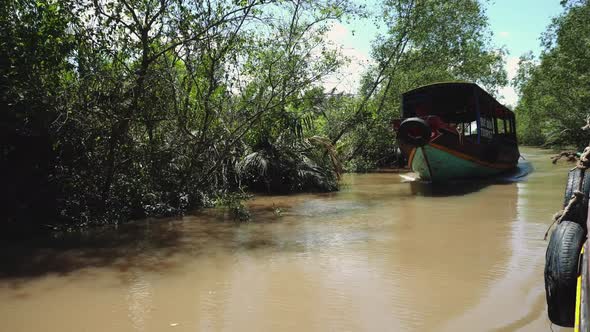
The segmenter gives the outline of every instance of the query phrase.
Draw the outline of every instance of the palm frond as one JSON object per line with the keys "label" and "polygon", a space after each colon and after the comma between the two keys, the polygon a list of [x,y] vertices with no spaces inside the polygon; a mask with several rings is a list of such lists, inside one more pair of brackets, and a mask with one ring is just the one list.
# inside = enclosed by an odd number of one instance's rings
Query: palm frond
{"label": "palm frond", "polygon": [[343,169],[342,164],[338,156],[336,149],[329,138],[321,136],[316,135],[308,138],[307,140],[310,144],[321,147],[330,158],[331,163],[334,170],[339,180],[342,173],[343,173]]}
{"label": "palm frond", "polygon": [[257,174],[264,177],[267,173],[270,160],[266,157],[264,152],[257,151],[249,154],[238,164],[238,171],[241,175],[249,172]]}

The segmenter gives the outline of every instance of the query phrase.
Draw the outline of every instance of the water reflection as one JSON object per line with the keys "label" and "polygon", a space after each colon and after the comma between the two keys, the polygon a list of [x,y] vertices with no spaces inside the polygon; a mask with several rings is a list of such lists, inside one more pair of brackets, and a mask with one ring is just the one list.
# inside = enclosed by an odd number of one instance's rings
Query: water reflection
{"label": "water reflection", "polygon": [[135,271],[129,285],[126,298],[128,303],[128,308],[129,312],[128,315],[131,321],[135,331],[145,331],[146,323],[146,318],[150,316],[152,308],[152,286],[149,280],[143,273]]}
{"label": "water reflection", "polygon": [[456,181],[444,183],[432,183],[420,181],[414,181],[409,183],[413,195],[433,197],[461,196],[479,191],[484,188],[492,184],[491,182],[477,181],[468,181],[465,180],[461,181]]}

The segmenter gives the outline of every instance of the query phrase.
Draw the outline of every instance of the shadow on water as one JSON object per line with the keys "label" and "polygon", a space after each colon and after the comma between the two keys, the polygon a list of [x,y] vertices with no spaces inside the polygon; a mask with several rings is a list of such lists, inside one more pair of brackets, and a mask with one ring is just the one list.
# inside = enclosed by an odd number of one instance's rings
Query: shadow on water
{"label": "shadow on water", "polygon": [[298,250],[297,244],[277,238],[264,226],[272,219],[277,219],[269,209],[255,208],[254,213],[259,223],[238,223],[222,209],[208,209],[183,218],[135,221],[121,226],[86,230],[55,235],[51,237],[37,237],[24,240],[0,241],[0,281],[5,281],[13,287],[19,287],[29,280],[50,275],[73,276],[84,269],[105,268],[123,273],[136,269],[149,272],[164,273],[181,267],[189,260],[206,255],[217,255],[220,249],[225,252],[244,252],[261,249],[284,250]]}
{"label": "shadow on water", "polygon": [[143,223],[126,225],[118,228],[113,227],[102,229],[96,229],[27,239],[19,242],[1,242],[0,247],[0,279],[17,279],[41,277],[45,275],[54,274],[64,276],[81,269],[88,268],[110,267],[123,271],[136,267],[157,271],[171,268],[164,258],[172,255],[182,249],[180,245],[181,231],[169,228],[167,223],[149,226]]}
{"label": "shadow on water", "polygon": [[513,169],[490,178],[480,179],[467,179],[457,180],[446,183],[434,183],[422,181],[410,181],[412,195],[431,197],[437,197],[460,196],[472,193],[477,192],[489,186],[493,185],[510,184],[526,180],[527,176],[532,173],[534,169],[531,163],[525,160],[521,160],[516,167]]}

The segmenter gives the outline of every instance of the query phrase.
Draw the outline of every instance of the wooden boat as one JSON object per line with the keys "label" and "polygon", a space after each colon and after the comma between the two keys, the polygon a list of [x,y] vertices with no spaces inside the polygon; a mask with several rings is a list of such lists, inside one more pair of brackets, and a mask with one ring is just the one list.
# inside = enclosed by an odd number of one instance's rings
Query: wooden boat
{"label": "wooden boat", "polygon": [[401,151],[407,158],[409,167],[423,179],[435,182],[442,182],[454,179],[489,176],[512,169],[516,166],[520,155],[517,144],[515,118],[514,113],[500,103],[475,83],[449,82],[423,86],[402,94],[401,119],[394,122]]}

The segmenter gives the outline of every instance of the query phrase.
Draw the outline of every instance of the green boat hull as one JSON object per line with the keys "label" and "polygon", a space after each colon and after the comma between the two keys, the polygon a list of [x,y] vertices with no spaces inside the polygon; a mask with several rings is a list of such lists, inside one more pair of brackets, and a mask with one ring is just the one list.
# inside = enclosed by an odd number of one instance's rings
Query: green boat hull
{"label": "green boat hull", "polygon": [[507,168],[498,168],[473,161],[454,153],[437,148],[430,145],[426,145],[422,147],[415,148],[410,159],[410,166],[413,171],[419,174],[422,180],[437,182],[442,182],[454,179],[466,178],[483,177],[491,176],[503,172]]}

